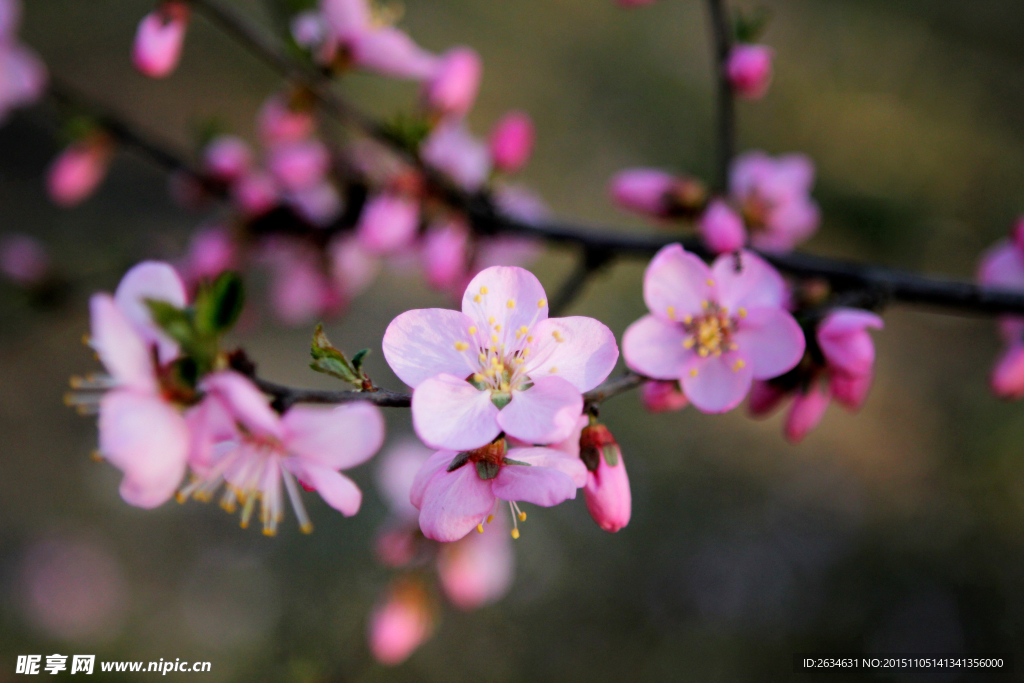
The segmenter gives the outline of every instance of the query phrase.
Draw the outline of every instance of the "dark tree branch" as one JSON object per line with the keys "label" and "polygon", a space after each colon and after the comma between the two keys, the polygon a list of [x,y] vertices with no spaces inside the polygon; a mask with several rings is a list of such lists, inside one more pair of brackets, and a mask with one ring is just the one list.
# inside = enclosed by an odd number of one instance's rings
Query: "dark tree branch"
{"label": "dark tree branch", "polygon": [[732,45],[732,29],[725,0],[708,0],[708,5],[714,52],[714,60],[717,94],[717,138],[716,179],[714,190],[721,192],[727,191],[729,170],[735,151],[735,103],[733,89],[727,74],[727,64]]}
{"label": "dark tree branch", "polygon": [[585,248],[583,254],[577,262],[574,268],[551,300],[549,312],[552,317],[561,316],[582,291],[591,276],[610,262],[614,256],[609,252],[604,250]]}

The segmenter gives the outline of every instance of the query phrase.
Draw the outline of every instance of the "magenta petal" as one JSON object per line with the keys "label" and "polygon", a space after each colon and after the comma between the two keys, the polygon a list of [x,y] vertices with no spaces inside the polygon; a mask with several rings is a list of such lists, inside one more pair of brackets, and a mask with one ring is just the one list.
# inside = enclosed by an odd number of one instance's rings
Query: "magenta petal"
{"label": "magenta petal", "polygon": [[530,332],[538,340],[526,369],[530,377],[554,374],[571,383],[581,392],[589,391],[604,381],[614,368],[619,354],[614,334],[606,325],[592,318],[578,316],[576,317],[552,318],[539,322]]}
{"label": "magenta petal", "polygon": [[269,435],[279,439],[284,439],[284,432],[280,418],[270,407],[265,397],[253,383],[237,372],[223,371],[209,376],[200,384],[202,389],[218,396],[228,408],[234,417],[256,435],[265,436]]}
{"label": "magenta petal", "polygon": [[291,458],[286,461],[289,468],[305,484],[315,489],[326,503],[346,516],[352,516],[356,514],[361,506],[362,494],[360,490],[352,480],[334,470],[300,458]]}
{"label": "magenta petal", "polygon": [[628,524],[631,516],[631,493],[629,481],[624,462],[620,454],[619,463],[615,466],[609,466],[603,457],[598,459],[598,469],[594,472],[588,472],[584,493],[586,505],[592,517],[602,529],[611,533],[617,532]]}
{"label": "magenta petal", "polygon": [[[476,346],[468,332],[475,324],[471,318],[457,311],[446,309],[419,309],[405,312],[396,317],[387,328],[382,343],[385,359],[398,377],[409,386],[416,388],[424,381],[439,374],[445,373],[463,378],[474,372],[478,366]],[[467,344],[466,348],[461,351],[455,346],[461,343]]]}
{"label": "magenta petal", "polygon": [[559,377],[550,376],[535,379],[532,387],[525,390],[513,390],[511,402],[497,414],[497,424],[509,435],[531,444],[549,444],[566,438],[574,430],[583,408],[583,399],[579,390],[569,382]]}
{"label": "magenta petal", "polygon": [[556,469],[539,466],[505,465],[494,479],[492,489],[495,496],[501,500],[527,502],[546,507],[554,506],[566,500],[575,498],[577,486],[570,475]]}
{"label": "magenta petal", "polygon": [[790,313],[778,308],[757,308],[750,310],[745,318],[740,319],[738,328],[733,337],[735,342],[751,367],[753,377],[757,379],[767,379],[779,376],[796,366],[803,356],[806,344],[804,333]]}
{"label": "magenta petal", "polygon": [[178,345],[156,326],[152,319],[146,300],[151,299],[168,303],[178,308],[183,308],[187,302],[185,287],[183,282],[175,269],[167,263],[152,261],[146,261],[136,265],[125,274],[118,286],[114,296],[118,306],[148,342],[157,344],[161,362],[165,363],[176,358],[178,351]]}
{"label": "magenta petal", "polygon": [[743,357],[736,352],[696,360],[691,370],[696,370],[696,375],[689,371],[685,373],[682,379],[683,389],[691,403],[699,410],[706,413],[719,413],[726,412],[736,407],[748,393],[752,382],[752,364],[748,362],[742,363]]}
{"label": "magenta petal", "polygon": [[[833,398],[842,405],[851,410],[857,410],[863,405],[872,384],[873,376],[872,372],[856,375],[852,375],[840,372],[833,372],[830,381],[830,390]],[[1024,384],[1022,384],[1022,395],[1024,395]]]}
{"label": "magenta petal", "polygon": [[1018,343],[1008,347],[993,369],[990,381],[993,392],[1001,398],[1016,399],[1024,397],[1024,345]]}
{"label": "magenta petal", "polygon": [[109,373],[118,385],[129,386],[143,391],[154,392],[158,389],[153,367],[153,359],[149,349],[134,327],[124,315],[111,296],[104,294],[96,294],[90,300],[91,324],[91,334],[90,343]]}
{"label": "magenta petal", "polygon": [[[508,450],[506,457],[510,459],[528,463],[528,465],[559,470],[572,478],[576,487],[582,487],[587,481],[587,470],[579,456],[571,456],[559,450],[538,447],[536,448],[519,448]],[[578,453],[578,437],[576,448]]]}
{"label": "magenta petal", "polygon": [[829,364],[846,373],[859,374],[870,372],[874,364],[875,352],[873,341],[866,331],[867,328],[881,329],[884,323],[880,317],[870,312],[852,309],[836,309],[830,313],[817,328],[817,341]]}
{"label": "magenta petal", "polygon": [[475,466],[468,464],[450,473],[439,472],[429,481],[424,492],[419,520],[420,527],[425,536],[437,541],[450,542],[460,540],[477,525],[483,522],[494,506],[495,496],[492,490],[492,482],[479,479]]}
{"label": "magenta petal", "polygon": [[421,440],[432,447],[463,451],[482,447],[494,439],[500,432],[497,420],[498,409],[491,400],[490,393],[477,389],[464,380],[449,374],[442,374],[420,383],[413,392],[412,413],[414,427]]}
{"label": "magenta petal", "polygon": [[983,256],[979,267],[978,280],[981,284],[1019,289],[1024,287],[1024,255],[1019,247],[1013,243],[1004,240],[998,243],[987,251]]}
{"label": "magenta petal", "polygon": [[799,443],[821,420],[829,404],[829,394],[817,387],[813,387],[805,394],[797,394],[786,420],[784,431],[788,440],[793,443]]}
{"label": "magenta petal", "polygon": [[289,452],[306,460],[334,470],[351,468],[363,463],[373,456],[380,448],[384,439],[384,419],[379,408],[367,402],[357,402],[330,409],[302,406],[293,407],[282,417],[285,447]]}
{"label": "magenta petal", "polygon": [[421,509],[424,492],[428,484],[435,474],[447,468],[458,453],[451,450],[439,450],[432,455],[419,469],[413,480],[409,495],[410,502],[416,509]]}
{"label": "magenta petal", "polygon": [[351,46],[355,63],[360,67],[386,76],[416,80],[422,80],[428,77],[436,70],[437,58],[419,47],[407,33],[393,27],[384,27],[376,30],[362,32],[352,38]]}
{"label": "magenta petal", "polygon": [[419,224],[420,207],[417,201],[398,194],[384,193],[369,200],[363,210],[356,227],[356,231],[361,244],[372,253],[389,254],[399,251],[409,245],[415,237]]}
{"label": "magenta petal", "polygon": [[538,322],[548,318],[548,306],[545,292],[537,277],[527,270],[517,267],[494,266],[483,270],[470,281],[462,300],[462,311],[485,329],[490,317],[507,332],[512,332],[524,326],[530,329]]}
{"label": "magenta petal", "polygon": [[683,343],[686,336],[679,325],[664,321],[652,315],[648,315],[633,323],[626,331],[623,337],[622,348],[626,364],[633,370],[648,377],[664,380],[671,380],[681,378],[696,355],[690,350],[684,348]]}
{"label": "magenta petal", "polygon": [[[785,282],[779,273],[769,264],[752,252],[744,250],[736,254],[723,254],[717,258],[711,268],[714,280],[717,286],[718,302],[732,312],[740,308],[773,307],[784,307],[788,301],[789,295]],[[740,269],[736,270],[738,258]]]}
{"label": "magenta petal", "polygon": [[672,244],[661,249],[652,260],[645,271],[643,290],[644,299],[650,311],[661,320],[681,319],[686,315],[698,315],[702,310],[702,303],[712,297],[711,271],[697,256],[685,251],[680,244]]}
{"label": "magenta petal", "polygon": [[761,380],[755,380],[752,385],[749,395],[748,409],[752,417],[758,417],[767,416],[780,406],[782,402],[789,394],[771,383]]}

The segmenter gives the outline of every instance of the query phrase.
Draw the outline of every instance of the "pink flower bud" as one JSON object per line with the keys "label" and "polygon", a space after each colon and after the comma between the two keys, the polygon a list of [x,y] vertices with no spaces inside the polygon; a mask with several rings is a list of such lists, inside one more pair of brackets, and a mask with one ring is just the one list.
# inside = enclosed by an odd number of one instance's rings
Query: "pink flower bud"
{"label": "pink flower bud", "polygon": [[252,163],[252,152],[246,142],[237,136],[229,135],[222,135],[213,139],[205,148],[203,152],[203,159],[205,168],[208,173],[218,180],[229,183],[237,179],[247,172]]}
{"label": "pink flower bud", "polygon": [[10,234],[0,238],[0,272],[13,283],[25,287],[35,286],[43,282],[49,273],[50,265],[50,259],[42,243],[35,238],[21,234]]}
{"label": "pink flower bud", "polygon": [[35,53],[16,43],[6,43],[0,40],[0,122],[5,118],[11,109],[34,102],[42,96],[47,82],[47,71],[45,66]]}
{"label": "pink flower bud", "polygon": [[384,665],[394,666],[408,658],[416,648],[429,638],[433,625],[434,618],[426,590],[418,580],[406,579],[393,586],[383,602],[374,607],[369,619],[368,630],[369,645],[374,658]]}
{"label": "pink flower bud", "polygon": [[668,381],[652,380],[642,384],[640,392],[641,401],[647,412],[656,413],[677,411],[686,407],[689,402],[676,381]]}
{"label": "pink flower bud", "polygon": [[798,393],[795,398],[791,407],[784,426],[784,432],[787,439],[792,443],[799,443],[820,421],[829,404],[830,398],[828,393],[815,386],[810,388],[807,393]]}
{"label": "pink flower bud", "polygon": [[268,173],[257,171],[243,176],[233,185],[231,191],[233,200],[237,208],[245,215],[251,218],[260,216],[276,206],[280,200],[280,191],[275,181]]}
{"label": "pink flower bud", "polygon": [[257,127],[260,139],[265,146],[270,147],[283,143],[296,142],[309,137],[315,129],[315,121],[309,109],[299,109],[291,106],[282,95],[275,95],[268,98],[261,107],[257,116]]}
{"label": "pink flower bud", "polygon": [[387,76],[422,81],[428,78],[437,71],[438,61],[436,57],[420,48],[406,33],[393,27],[386,27],[360,33],[348,39],[353,63],[363,69]]}
{"label": "pink flower bud", "polygon": [[881,318],[875,314],[861,310],[840,308],[832,311],[819,325],[817,331],[817,340],[823,354],[831,367],[847,374],[863,374],[872,372],[875,355],[873,341],[867,331],[868,328],[882,329],[884,324]]}
{"label": "pink flower bud", "polygon": [[738,96],[749,99],[759,99],[765,95],[772,79],[772,68],[773,50],[767,46],[746,44],[737,44],[731,51],[726,66],[726,72],[734,90]]}
{"label": "pink flower bud", "polygon": [[421,144],[421,156],[428,165],[445,173],[463,189],[470,192],[478,190],[485,182],[491,170],[491,161],[489,152],[486,146],[472,135],[462,120],[447,120],[440,123]]}
{"label": "pink flower bud", "polygon": [[442,290],[453,290],[463,284],[467,274],[468,247],[469,233],[463,223],[449,220],[438,224],[432,224],[428,230],[423,241],[422,254],[423,265],[427,282],[431,287]]}
{"label": "pink flower bud", "polygon": [[330,156],[325,146],[318,140],[308,139],[301,141],[280,145],[271,152],[268,164],[271,172],[284,189],[291,191],[296,191],[308,188],[318,183],[323,179],[330,167]]}
{"label": "pink flower bud", "polygon": [[410,244],[415,237],[419,224],[419,203],[409,198],[395,194],[386,193],[377,196],[367,202],[356,227],[357,234],[362,245],[371,252],[381,254],[397,252]]}
{"label": "pink flower bud", "polygon": [[168,0],[143,18],[138,27],[135,38],[133,50],[133,61],[136,67],[142,74],[154,78],[162,78],[170,75],[177,66],[180,58],[189,18],[189,9],[186,3],[175,0]]}
{"label": "pink flower bud", "polygon": [[855,411],[860,409],[866,399],[872,383],[873,376],[871,372],[858,375],[853,375],[840,372],[833,372],[830,378],[830,390],[833,398],[847,409]]}
{"label": "pink flower bud", "polygon": [[656,217],[664,217],[668,212],[670,203],[669,195],[676,183],[676,177],[661,170],[645,168],[622,170],[612,178],[609,188],[613,199],[621,208]]}
{"label": "pink flower bud", "polygon": [[607,428],[600,424],[592,424],[583,429],[580,440],[580,456],[587,468],[587,479],[584,489],[586,505],[592,517],[603,530],[615,533],[628,524],[631,514],[631,494],[628,477],[619,446]]}
{"label": "pink flower bud", "polygon": [[511,173],[518,171],[524,166],[531,156],[535,139],[534,127],[531,118],[526,113],[513,111],[505,115],[498,123],[492,132],[490,139],[490,149],[494,165],[497,169]]}
{"label": "pink flower bud", "polygon": [[779,388],[774,384],[767,381],[755,380],[752,384],[749,399],[748,408],[752,417],[761,417],[767,415],[775,410],[787,396],[787,392]]}
{"label": "pink flower bud", "polygon": [[994,393],[1001,398],[1017,400],[1024,397],[1024,344],[1017,343],[1010,346],[999,359],[993,370],[990,381],[991,387]]}
{"label": "pink flower bud", "polygon": [[71,207],[88,198],[97,188],[107,174],[113,151],[113,147],[106,135],[96,134],[69,145],[52,163],[47,172],[47,189],[52,201],[63,207]]}
{"label": "pink flower bud", "polygon": [[746,240],[746,231],[742,219],[729,206],[726,202],[720,199],[714,199],[708,206],[698,223],[698,230],[702,238],[711,250],[717,254],[731,252],[743,247]]}
{"label": "pink flower bud", "polygon": [[442,544],[438,554],[437,567],[441,586],[449,600],[460,609],[468,611],[496,601],[504,596],[511,586],[514,576],[515,559],[506,516],[500,515],[495,521],[484,526],[483,533],[471,533],[461,540],[451,543]]}
{"label": "pink flower bud", "polygon": [[482,63],[479,56],[473,49],[466,47],[457,47],[448,51],[442,58],[433,76],[426,85],[424,95],[429,108],[441,114],[457,116],[463,116],[469,112],[475,102],[482,74]]}

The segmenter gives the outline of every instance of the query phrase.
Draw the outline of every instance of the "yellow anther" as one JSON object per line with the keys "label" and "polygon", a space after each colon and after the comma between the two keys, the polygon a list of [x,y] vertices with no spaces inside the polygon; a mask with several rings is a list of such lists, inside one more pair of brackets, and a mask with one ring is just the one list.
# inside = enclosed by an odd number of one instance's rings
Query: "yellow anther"
{"label": "yellow anther", "polygon": [[493,521],[494,517],[494,515],[493,514],[489,514],[486,520],[487,523],[489,524]]}
{"label": "yellow anther", "polygon": [[306,522],[300,526],[301,532],[305,534],[310,534],[313,530],[313,526],[311,522]]}
{"label": "yellow anther", "polygon": [[508,383],[503,381],[500,386],[500,390],[503,391],[507,391],[511,388],[510,387]]}
{"label": "yellow anther", "polygon": [[519,521],[524,522],[525,522],[527,518],[527,514],[525,512],[521,511],[518,513]]}
{"label": "yellow anther", "polygon": [[507,301],[507,308],[511,309],[515,307],[515,302],[512,298]]}
{"label": "yellow anther", "polygon": [[744,319],[747,315],[747,311],[744,307],[740,307],[737,312],[739,317]]}
{"label": "yellow anther", "polygon": [[513,539],[518,539],[520,535],[519,530],[515,528],[511,531],[511,535]]}
{"label": "yellow anther", "polygon": [[526,340],[528,343],[532,343],[533,341],[533,336],[531,335],[529,336],[527,336]]}
{"label": "yellow anther", "polygon": [[523,364],[525,361],[525,359],[521,357],[516,359],[516,363],[519,364]]}
{"label": "yellow anther", "polygon": [[712,279],[708,279],[705,283],[709,286],[714,286],[714,282]]}
{"label": "yellow anther", "polygon": [[670,319],[674,320],[675,318],[675,307],[670,305],[667,309],[667,314]]}
{"label": "yellow anther", "polygon": [[564,338],[559,331],[555,330],[556,331],[553,331],[552,335],[555,340],[560,343],[564,341]]}
{"label": "yellow anther", "polygon": [[267,527],[264,527],[263,532],[264,535],[270,537],[276,536],[276,529],[271,528]]}
{"label": "yellow anther", "polygon": [[743,368],[747,364],[741,359],[737,359],[733,366],[734,372],[737,372]]}
{"label": "yellow anther", "polygon": [[500,332],[501,330],[501,325],[499,324],[495,326],[495,330],[496,332]]}
{"label": "yellow anther", "polygon": [[488,289],[486,286],[482,286],[480,289],[480,294],[486,295],[488,293]]}
{"label": "yellow anther", "polygon": [[689,373],[691,377],[695,377],[698,375],[698,371],[695,369],[691,369]]}
{"label": "yellow anther", "polygon": [[738,349],[738,344],[734,342],[729,343],[729,349],[730,351],[734,351]]}
{"label": "yellow anther", "polygon": [[454,346],[457,351],[463,351],[468,350],[469,346],[466,342],[460,341],[456,341]]}
{"label": "yellow anther", "polygon": [[521,326],[520,331],[519,329],[520,334],[525,335],[529,332],[528,327],[524,325],[525,326]]}
{"label": "yellow anther", "polygon": [[546,300],[541,298],[538,302],[538,308],[542,308],[546,306],[547,304]]}
{"label": "yellow anther", "polygon": [[549,369],[549,373],[556,373],[557,371],[557,367],[553,366]]}
{"label": "yellow anther", "polygon": [[478,357],[481,363],[486,362],[487,357],[485,353],[480,353]]}
{"label": "yellow anther", "polygon": [[491,364],[494,366],[498,366],[501,364],[498,358],[494,356],[491,360]]}
{"label": "yellow anther", "polygon": [[478,295],[475,295],[473,300],[474,300],[475,303],[480,303],[481,301],[481,297],[478,293]]}
{"label": "yellow anther", "polygon": [[682,344],[685,349],[691,349],[695,344],[695,339],[691,336],[683,340]]}
{"label": "yellow anther", "polygon": [[488,318],[488,321],[489,325],[494,325],[495,321],[495,318],[492,316]]}
{"label": "yellow anther", "polygon": [[686,315],[683,320],[684,324],[688,324],[687,325],[691,324],[693,319],[691,315]]}
{"label": "yellow anther", "polygon": [[470,335],[475,335],[477,331],[477,329],[475,326],[471,326],[468,331]]}
{"label": "yellow anther", "polygon": [[481,523],[479,523],[476,528],[478,532],[482,534],[484,530],[483,524]]}
{"label": "yellow anther", "polygon": [[702,302],[702,308],[707,309],[710,307],[710,302],[707,300],[706,300]]}
{"label": "yellow anther", "polygon": [[498,338],[496,334],[492,334],[491,337],[492,343],[496,343],[495,344],[498,342]]}
{"label": "yellow anther", "polygon": [[529,355],[531,349],[527,348],[522,351],[522,355],[524,358]]}
{"label": "yellow anther", "polygon": [[481,382],[485,380],[484,375],[483,375],[479,373],[474,373],[473,377],[474,381],[479,382]]}
{"label": "yellow anther", "polygon": [[493,368],[489,369],[485,372],[485,375],[489,377],[493,377],[495,374],[495,370],[496,369]]}
{"label": "yellow anther", "polygon": [[93,450],[90,454],[91,459],[96,462],[102,462],[104,458],[102,454],[99,450]]}
{"label": "yellow anther", "polygon": [[698,351],[699,356],[703,358],[704,357],[708,357],[709,353],[708,349],[704,347],[701,347]]}

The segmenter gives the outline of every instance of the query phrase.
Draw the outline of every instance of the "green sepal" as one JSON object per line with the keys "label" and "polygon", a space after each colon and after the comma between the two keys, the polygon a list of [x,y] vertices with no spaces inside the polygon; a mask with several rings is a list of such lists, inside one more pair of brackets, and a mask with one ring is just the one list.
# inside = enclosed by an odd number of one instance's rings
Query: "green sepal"
{"label": "green sepal", "polygon": [[195,345],[196,337],[192,318],[187,310],[178,308],[162,300],[144,299],[145,303],[149,309],[154,323],[183,347],[187,349]]}
{"label": "green sepal", "polygon": [[[351,361],[339,350],[333,346],[324,331],[322,324],[318,324],[313,334],[311,349],[312,360],[310,366],[313,370],[333,376],[362,389],[365,377],[360,368]],[[364,350],[358,354],[360,365],[368,350]]]}
{"label": "green sepal", "polygon": [[382,134],[389,140],[410,153],[417,153],[422,142],[431,132],[431,123],[422,116],[412,115],[404,112],[400,112],[382,124]]}
{"label": "green sepal", "polygon": [[188,356],[183,356],[174,361],[171,365],[172,376],[176,384],[192,389],[197,386],[200,376],[200,369],[195,359]]}
{"label": "green sepal", "polygon": [[528,466],[532,464],[512,459],[506,457],[503,460],[503,464],[507,465]]}
{"label": "green sepal", "polygon": [[500,466],[492,461],[484,460],[480,460],[475,463],[479,478],[483,480],[489,480],[495,478],[500,471]]}
{"label": "green sepal", "polygon": [[228,271],[221,274],[210,285],[202,287],[197,295],[195,303],[195,326],[198,333],[204,336],[216,336],[228,331],[236,322],[241,313],[244,302],[244,289],[241,277],[236,273]]}
{"label": "green sepal", "polygon": [[491,402],[500,410],[509,404],[512,399],[511,392],[491,392]]}
{"label": "green sepal", "polygon": [[756,42],[766,29],[771,18],[771,10],[764,6],[760,6],[747,15],[738,10],[734,22],[734,34],[736,42],[750,44]]}
{"label": "green sepal", "polygon": [[604,458],[609,467],[613,467],[617,466],[619,462],[619,449],[616,445],[611,444],[603,446],[602,450]]}
{"label": "green sepal", "polygon": [[460,452],[451,461],[446,470],[448,472],[452,472],[464,466],[469,460],[470,456],[470,452]]}

